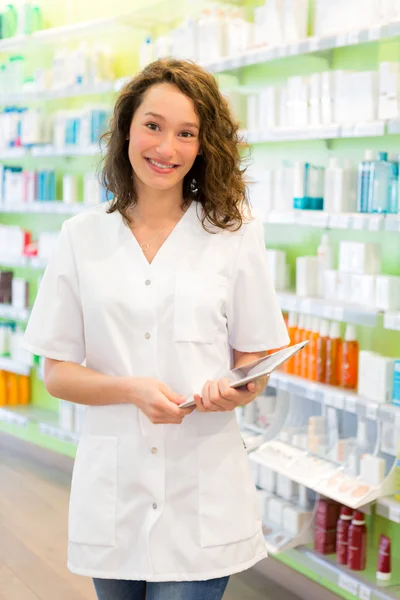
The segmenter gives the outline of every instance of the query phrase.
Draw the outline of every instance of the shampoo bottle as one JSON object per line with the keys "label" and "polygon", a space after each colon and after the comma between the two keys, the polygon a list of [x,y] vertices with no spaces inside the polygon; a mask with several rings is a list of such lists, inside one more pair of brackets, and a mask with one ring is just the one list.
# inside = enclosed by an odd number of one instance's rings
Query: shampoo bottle
{"label": "shampoo bottle", "polygon": [[360,163],[358,173],[358,187],[357,210],[361,213],[366,213],[370,212],[371,201],[370,198],[370,184],[372,164],[376,157],[376,153],[372,150],[366,150],[365,155],[365,159]]}
{"label": "shampoo bottle", "polygon": [[[288,319],[288,333],[291,343],[294,344],[296,339],[297,325],[298,321],[298,317],[297,313],[291,312]],[[294,374],[294,357],[284,362],[284,369],[286,373],[290,374]]]}
{"label": "shampoo bottle", "polygon": [[342,368],[341,375],[341,385],[345,388],[355,390],[358,384],[358,367],[359,345],[357,339],[355,326],[349,324],[346,328],[345,336],[342,348],[342,359],[341,364]]}
{"label": "shampoo bottle", "polygon": [[389,195],[390,184],[392,173],[392,167],[388,160],[388,152],[379,152],[378,156],[378,160],[372,162],[370,177],[370,190],[371,208],[370,212],[383,214],[388,213]]}
{"label": "shampoo bottle", "polygon": [[317,381],[325,384],[326,374],[326,362],[327,342],[329,334],[329,324],[326,320],[322,320],[320,325],[320,329],[319,336],[317,343]]}
{"label": "shampoo bottle", "polygon": [[308,349],[309,347],[309,353],[308,368],[307,377],[312,381],[317,381],[317,355],[318,351],[317,349],[319,336],[320,322],[318,318],[314,316],[312,324],[311,336],[310,334]]}
{"label": "shampoo bottle", "polygon": [[317,250],[318,266],[318,295],[320,298],[324,297],[325,275],[325,271],[333,269],[334,265],[334,259],[333,248],[328,234],[323,234],[319,245]]}
{"label": "shampoo bottle", "polygon": [[367,531],[364,514],[362,512],[355,510],[349,530],[348,563],[348,567],[352,570],[357,571],[361,571],[365,570],[366,566]]}
{"label": "shampoo bottle", "polygon": [[332,322],[330,329],[329,336],[326,343],[326,360],[325,379],[325,383],[334,386],[339,385],[338,374],[339,371],[338,366],[338,362],[340,359],[341,340],[340,333],[340,327],[338,322]]}
{"label": "shampoo bottle", "polygon": [[338,565],[343,565],[347,566],[348,560],[348,551],[349,531],[353,513],[352,509],[346,506],[342,506],[339,520],[337,526],[336,553],[336,557]]}
{"label": "shampoo bottle", "polygon": [[[301,352],[301,357],[300,376],[304,378],[308,377],[309,352],[309,343]],[[309,340],[311,335],[312,327],[312,316],[306,316],[305,322],[305,326],[303,336],[303,340],[301,341]]]}
{"label": "shampoo bottle", "polygon": [[[295,336],[295,345],[303,341],[304,335],[305,319],[305,315],[300,315],[299,318],[298,325]],[[293,357],[294,361],[294,374],[299,377],[301,373],[301,352],[297,352]]]}

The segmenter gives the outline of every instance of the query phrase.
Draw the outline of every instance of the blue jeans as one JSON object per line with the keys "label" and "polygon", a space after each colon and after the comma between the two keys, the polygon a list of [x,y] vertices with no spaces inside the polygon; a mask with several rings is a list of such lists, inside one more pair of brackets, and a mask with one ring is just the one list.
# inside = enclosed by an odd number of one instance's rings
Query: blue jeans
{"label": "blue jeans", "polygon": [[221,600],[228,583],[229,577],[204,581],[182,582],[153,582],[122,580],[102,579],[93,579],[97,595],[99,600]]}

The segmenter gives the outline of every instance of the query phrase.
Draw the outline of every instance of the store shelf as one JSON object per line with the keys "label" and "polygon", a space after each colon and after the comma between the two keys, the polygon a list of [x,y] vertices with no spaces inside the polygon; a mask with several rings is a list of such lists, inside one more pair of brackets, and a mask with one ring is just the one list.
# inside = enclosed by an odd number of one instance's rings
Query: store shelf
{"label": "store shelf", "polygon": [[18,147],[14,148],[10,148],[6,150],[0,151],[0,160],[13,160],[20,159],[24,158],[27,154],[27,152],[26,148],[22,147]]}
{"label": "store shelf", "polygon": [[277,389],[329,406],[354,414],[363,419],[378,420],[382,422],[395,422],[400,430],[400,408],[391,404],[380,404],[361,397],[356,394],[345,389],[314,382],[278,371],[276,371],[270,375],[269,385]]}
{"label": "store shelf", "polygon": [[400,312],[389,312],[384,314],[384,326],[386,329],[400,331]]}
{"label": "store shelf", "polygon": [[14,408],[4,407],[0,409],[0,423],[16,426],[20,428],[25,428],[31,425],[35,425],[41,435],[56,439],[67,443],[77,445],[79,438],[79,434],[75,432],[63,429],[58,426],[58,417],[57,413],[51,411],[47,411],[34,406],[18,406]]}
{"label": "store shelf", "polygon": [[215,73],[237,69],[290,57],[326,51],[353,45],[387,39],[400,35],[400,22],[393,23],[364,29],[333,36],[325,37],[311,37],[303,39],[298,42],[274,47],[263,47],[248,51],[240,55],[229,57],[203,64],[210,71]]}
{"label": "store shelf", "polygon": [[349,571],[338,566],[335,561],[335,557],[320,555],[309,547],[304,546],[289,551],[278,559],[306,575],[311,575],[311,578],[326,587],[348,599],[352,598],[362,600],[391,600],[400,598],[400,580],[399,575],[394,568],[389,586],[379,587],[376,581],[376,571],[377,557],[376,553],[371,554],[366,571],[362,572]]}
{"label": "store shelf", "polygon": [[20,309],[8,304],[0,304],[0,319],[3,319],[20,322],[27,322],[29,317],[29,309]]}
{"label": "store shelf", "polygon": [[48,259],[37,257],[27,258],[29,257],[12,257],[14,258],[4,257],[0,256],[0,268],[20,268],[45,269],[48,263]]}
{"label": "store shelf", "polygon": [[322,318],[365,326],[372,327],[376,326],[379,313],[376,309],[366,307],[359,305],[317,298],[300,297],[293,293],[287,292],[279,292],[278,295],[282,311],[292,311],[303,314],[315,316]]}
{"label": "store shelf", "polygon": [[385,518],[395,523],[400,524],[400,502],[396,502],[394,499],[389,497],[390,498],[383,498],[379,499],[376,503],[376,514]]}
{"label": "store shelf", "polygon": [[314,536],[315,522],[314,515],[310,512],[310,517],[308,522],[300,533],[296,536],[282,529],[273,523],[263,522],[263,527],[264,537],[268,553],[275,555],[312,542]]}
{"label": "store shelf", "polygon": [[29,214],[34,213],[41,214],[45,213],[47,214],[72,215],[77,214],[86,210],[90,207],[82,203],[72,204],[66,204],[61,201],[54,201],[50,202],[40,201],[29,203],[18,202],[14,203],[0,203],[0,213],[16,213]]}
{"label": "store shelf", "polygon": [[101,151],[98,144],[82,148],[72,146],[69,148],[58,149],[51,145],[36,146],[32,147],[30,153],[32,157],[62,157],[85,156],[92,156],[99,155]]}
{"label": "store shelf", "polygon": [[0,357],[0,371],[5,371],[18,374],[18,375],[29,376],[31,370],[30,366],[24,363],[19,362],[6,357]]}
{"label": "store shelf", "polygon": [[303,210],[281,211],[274,210],[270,212],[266,220],[266,224],[292,225],[298,225],[324,229],[337,229],[361,231],[372,231],[370,232],[383,231],[400,232],[400,216],[396,215],[383,215],[352,213],[329,213],[322,211]]}
{"label": "store shelf", "polygon": [[386,131],[386,121],[371,121],[371,122],[347,124],[345,125],[334,125],[315,127],[309,127],[301,129],[281,128],[275,128],[268,131],[241,131],[243,137],[249,144],[257,144],[292,141],[319,140],[370,137],[379,137],[384,135]]}
{"label": "store shelf", "polygon": [[90,85],[77,85],[66,88],[51,90],[30,91],[8,94],[0,93],[0,105],[18,105],[29,102],[38,101],[42,102],[48,100],[63,99],[75,97],[94,95],[112,93],[120,87],[120,80],[114,81],[105,81]]}
{"label": "store shelf", "polygon": [[395,487],[395,468],[394,466],[382,484],[378,485],[372,485],[358,477],[353,477],[345,474],[342,466],[304,450],[299,449],[280,441],[268,441],[249,455],[250,460],[255,462],[285,476],[292,480],[340,503],[355,509],[370,503],[384,496],[393,495]]}

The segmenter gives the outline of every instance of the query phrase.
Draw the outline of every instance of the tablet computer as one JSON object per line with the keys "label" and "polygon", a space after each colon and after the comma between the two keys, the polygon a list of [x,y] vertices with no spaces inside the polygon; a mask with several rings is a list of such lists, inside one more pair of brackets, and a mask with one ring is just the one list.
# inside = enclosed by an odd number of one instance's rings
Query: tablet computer
{"label": "tablet computer", "polygon": [[[239,388],[244,386],[251,382],[271,374],[274,370],[295,354],[309,343],[308,340],[280,350],[267,356],[248,363],[244,365],[231,370],[223,377],[229,379],[231,388]],[[193,397],[180,404],[180,408],[187,408],[195,405]]]}

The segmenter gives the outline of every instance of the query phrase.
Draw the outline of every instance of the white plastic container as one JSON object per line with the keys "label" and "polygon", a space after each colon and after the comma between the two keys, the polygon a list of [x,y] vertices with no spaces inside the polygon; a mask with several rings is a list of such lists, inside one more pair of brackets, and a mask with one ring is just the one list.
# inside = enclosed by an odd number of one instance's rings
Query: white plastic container
{"label": "white plastic container", "polygon": [[328,234],[323,234],[322,238],[317,250],[318,266],[318,297],[324,297],[325,281],[325,275],[326,271],[332,270],[334,266],[334,253],[332,245]]}

